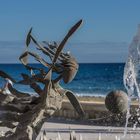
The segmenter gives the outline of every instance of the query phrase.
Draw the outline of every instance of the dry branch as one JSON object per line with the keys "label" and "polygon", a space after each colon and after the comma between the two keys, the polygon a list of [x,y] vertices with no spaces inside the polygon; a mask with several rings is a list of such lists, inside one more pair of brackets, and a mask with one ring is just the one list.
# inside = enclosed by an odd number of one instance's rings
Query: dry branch
{"label": "dry branch", "polygon": [[[53,47],[53,45],[48,44],[48,47],[44,46],[37,42],[35,38],[32,35],[32,27],[27,35],[26,44],[26,50],[19,58],[21,62],[25,67],[25,68],[31,72],[31,75],[29,75],[22,73],[21,74],[22,79],[20,81],[16,81],[16,80],[4,72],[0,70],[0,76],[4,78],[8,78],[10,80],[15,84],[20,84],[29,85],[39,96],[29,95],[31,94],[21,92],[14,88],[11,83],[7,83],[7,87],[11,94],[6,94],[2,92],[0,94],[0,112],[2,112],[0,115],[0,125],[9,127],[7,128],[12,128],[10,132],[9,130],[5,135],[0,137],[0,140],[35,140],[41,128],[43,123],[51,116],[52,116],[55,111],[60,109],[62,104],[63,98],[66,95],[74,107],[81,117],[84,117],[84,112],[81,106],[73,93],[64,89],[58,84],[61,79],[66,83],[71,82],[75,76],[78,69],[78,65],[75,59],[70,55],[61,51],[69,38],[78,28],[82,22],[82,20],[80,20],[72,27],[64,38],[58,46],[55,42]],[[37,50],[42,51],[47,56],[51,59],[52,63],[50,64],[42,58],[36,53],[28,51],[31,40],[35,43]],[[33,57],[44,66],[49,68],[48,69],[47,73],[45,68],[37,68],[33,67],[28,64],[28,57],[29,55]],[[60,74],[54,79],[52,79],[52,74],[55,73]],[[43,89],[39,86],[38,82],[44,85]],[[34,70],[39,72],[37,74]]]}

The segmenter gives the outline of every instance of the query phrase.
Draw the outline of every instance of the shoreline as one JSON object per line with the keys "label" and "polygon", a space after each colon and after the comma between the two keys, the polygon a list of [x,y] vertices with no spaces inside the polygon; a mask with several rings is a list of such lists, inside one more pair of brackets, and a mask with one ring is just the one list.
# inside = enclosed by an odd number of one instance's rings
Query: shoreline
{"label": "shoreline", "polygon": [[[101,103],[104,102],[106,97],[104,96],[77,96],[76,94],[76,98],[81,102],[96,102],[94,103],[99,102]],[[138,97],[134,97],[133,99],[132,97],[132,101],[131,103],[132,105],[136,105],[140,102],[138,102]],[[64,101],[68,101],[67,97],[64,97]]]}

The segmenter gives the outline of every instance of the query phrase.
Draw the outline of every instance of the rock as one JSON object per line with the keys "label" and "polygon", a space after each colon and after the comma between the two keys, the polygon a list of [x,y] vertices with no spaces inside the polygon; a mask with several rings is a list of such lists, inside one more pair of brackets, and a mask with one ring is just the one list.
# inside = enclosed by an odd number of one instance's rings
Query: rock
{"label": "rock", "polygon": [[112,91],[107,95],[105,99],[105,103],[106,107],[110,112],[118,114],[119,113],[125,113],[127,111],[128,105],[128,97],[126,93],[120,90],[115,90],[113,91]]}

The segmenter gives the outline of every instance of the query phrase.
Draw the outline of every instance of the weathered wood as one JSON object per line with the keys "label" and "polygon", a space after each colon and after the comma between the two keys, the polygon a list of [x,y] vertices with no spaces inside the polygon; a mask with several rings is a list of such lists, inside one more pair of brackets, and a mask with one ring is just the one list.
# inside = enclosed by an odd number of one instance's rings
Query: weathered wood
{"label": "weathered wood", "polygon": [[[46,79],[46,83],[45,87],[43,91],[44,92],[41,97],[41,102],[37,105],[32,108],[32,110],[28,111],[20,116],[19,119],[19,123],[17,127],[15,132],[11,135],[9,135],[2,139],[15,139],[13,140],[27,139],[25,140],[35,139],[41,128],[42,124],[43,124],[45,119],[50,116],[56,111],[54,110],[60,109],[62,101],[62,98],[60,94],[53,89],[52,88],[52,84],[51,79]],[[31,133],[26,133],[29,131]],[[22,131],[22,136],[21,134]]]}
{"label": "weathered wood", "polygon": [[14,96],[12,95],[11,95],[0,93],[0,106],[2,104],[6,104],[13,101],[14,100]]}
{"label": "weathered wood", "polygon": [[[0,140],[35,140],[41,128],[44,121],[54,114],[55,111],[60,109],[62,104],[63,98],[66,94],[68,98],[71,102],[73,106],[79,114],[80,116],[84,117],[84,112],[81,106],[76,98],[72,92],[64,89],[58,84],[61,79],[66,83],[70,82],[74,78],[78,68],[78,65],[75,59],[68,54],[61,52],[65,44],[71,35],[75,32],[82,22],[81,20],[75,24],[69,31],[60,44],[60,45],[55,44],[55,46],[48,45],[48,49],[40,44],[35,39],[31,34],[32,28],[30,30],[27,36],[26,43],[26,51],[20,56],[20,60],[27,70],[31,70],[31,76],[23,73],[21,74],[22,78],[20,81],[16,81],[6,73],[0,70],[0,76],[4,78],[8,78],[12,80],[16,84],[20,84],[29,85],[39,96],[31,96],[30,94],[21,92],[15,89],[9,82],[7,87],[12,94],[3,94],[3,92],[0,93],[0,111],[6,111],[0,114],[0,126],[6,126],[13,129],[4,134],[6,136],[0,136]],[[28,51],[29,45],[32,40],[35,44],[37,49],[40,50],[51,58],[52,64],[47,63],[46,61],[37,54],[32,52]],[[28,64],[28,57],[29,55],[33,56],[36,60],[40,62],[43,66],[48,67],[49,70],[47,72],[42,68],[37,68],[33,67]],[[52,80],[52,72],[59,74],[59,76]],[[39,82],[44,85],[43,89],[39,86]],[[33,70],[36,70],[40,73],[34,73]],[[58,59],[61,63],[57,63]]]}
{"label": "weathered wood", "polygon": [[8,120],[4,121],[4,119],[1,123],[0,121],[0,126],[3,127],[7,127],[12,129],[16,127],[18,125],[14,124],[17,122],[7,121]]}
{"label": "weathered wood", "polygon": [[5,121],[18,122],[19,121],[19,117],[20,115],[16,113],[10,112],[11,111],[4,113],[3,112],[0,116],[0,121]]}

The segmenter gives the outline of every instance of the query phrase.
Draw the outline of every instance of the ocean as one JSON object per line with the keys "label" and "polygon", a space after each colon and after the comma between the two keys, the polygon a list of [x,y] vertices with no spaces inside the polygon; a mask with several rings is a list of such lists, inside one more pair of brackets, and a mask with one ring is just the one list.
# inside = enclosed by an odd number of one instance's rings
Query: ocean
{"label": "ocean", "polygon": [[[62,86],[63,87],[72,91],[76,94],[80,96],[106,96],[110,91],[115,90],[125,90],[123,83],[123,77],[124,63],[95,63],[97,64],[93,63],[81,63],[83,64],[79,64],[79,69],[77,74],[75,78],[72,82],[68,84],[64,84],[62,80],[61,84]],[[22,64],[0,64],[0,70],[2,70],[6,72],[10,75],[17,80],[21,80],[22,78],[20,74],[23,73],[29,73]],[[34,91],[28,86],[16,84],[14,84],[14,87],[19,90],[33,93]],[[4,80],[3,78],[0,78],[0,87],[2,87],[3,86],[5,81]],[[37,64],[31,64],[36,67],[40,67],[43,65]]]}

